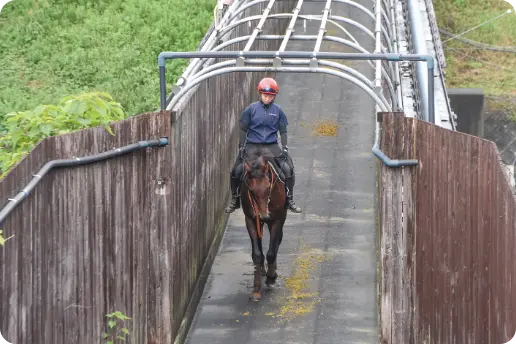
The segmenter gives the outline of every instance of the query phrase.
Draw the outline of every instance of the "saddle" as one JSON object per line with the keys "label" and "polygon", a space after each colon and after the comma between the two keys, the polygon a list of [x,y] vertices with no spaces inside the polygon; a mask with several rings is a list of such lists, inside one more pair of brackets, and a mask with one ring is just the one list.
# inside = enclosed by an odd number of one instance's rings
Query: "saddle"
{"label": "saddle", "polygon": [[280,164],[279,163],[278,158],[275,158],[268,161],[269,165],[271,166],[273,170],[282,182],[285,183],[285,179],[286,179]]}

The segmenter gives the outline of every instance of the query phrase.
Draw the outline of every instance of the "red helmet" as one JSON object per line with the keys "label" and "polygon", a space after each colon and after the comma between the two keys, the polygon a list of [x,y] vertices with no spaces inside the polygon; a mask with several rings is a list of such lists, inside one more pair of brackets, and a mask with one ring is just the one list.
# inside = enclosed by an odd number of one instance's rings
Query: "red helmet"
{"label": "red helmet", "polygon": [[274,79],[270,78],[263,78],[259,83],[257,88],[260,93],[275,95],[279,92],[279,88],[277,83]]}

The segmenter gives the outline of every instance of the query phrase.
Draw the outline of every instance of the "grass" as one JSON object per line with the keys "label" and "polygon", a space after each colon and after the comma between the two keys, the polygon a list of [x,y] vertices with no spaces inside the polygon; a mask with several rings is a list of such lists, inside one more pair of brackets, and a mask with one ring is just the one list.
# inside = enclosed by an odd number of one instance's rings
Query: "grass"
{"label": "grass", "polygon": [[[490,51],[477,48],[454,39],[444,44],[447,66],[447,87],[458,88],[482,88],[488,100],[488,107],[503,108],[516,114],[516,107],[510,99],[516,97],[516,53]],[[439,27],[455,34],[461,33],[501,14],[505,11],[512,8],[508,3],[502,0],[434,0],[433,3]],[[491,45],[516,48],[516,14],[513,12],[469,32],[460,37]],[[442,41],[448,40],[449,36],[441,35]]]}
{"label": "grass", "polygon": [[[171,0],[167,1],[147,0],[15,0],[6,4],[0,14],[0,69],[2,73],[0,80],[0,118],[10,112],[32,109],[41,104],[55,104],[65,96],[86,92],[100,91],[109,93],[117,102],[121,103],[126,113],[132,115],[159,109],[159,85],[157,61],[158,54],[163,51],[195,50],[211,24],[216,0]],[[167,78],[168,90],[187,64],[187,59],[167,61]]]}

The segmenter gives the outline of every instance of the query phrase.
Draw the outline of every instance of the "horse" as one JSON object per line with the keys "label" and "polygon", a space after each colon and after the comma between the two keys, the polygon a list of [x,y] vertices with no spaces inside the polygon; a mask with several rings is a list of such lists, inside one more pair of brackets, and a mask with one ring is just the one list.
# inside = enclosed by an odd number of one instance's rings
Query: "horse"
{"label": "horse", "polygon": [[[252,259],[254,266],[254,284],[250,299],[258,302],[261,298],[262,275],[266,275],[266,285],[271,286],[275,284],[277,277],[277,258],[278,250],[283,238],[283,227],[286,220],[288,210],[285,206],[286,196],[283,174],[270,151],[264,148],[246,149],[247,156],[243,158],[244,162],[244,173],[240,190],[240,195],[242,210],[245,216],[245,223],[252,243]],[[270,242],[267,254],[267,272],[264,267],[265,259],[262,247],[262,242],[264,223],[269,228]]]}

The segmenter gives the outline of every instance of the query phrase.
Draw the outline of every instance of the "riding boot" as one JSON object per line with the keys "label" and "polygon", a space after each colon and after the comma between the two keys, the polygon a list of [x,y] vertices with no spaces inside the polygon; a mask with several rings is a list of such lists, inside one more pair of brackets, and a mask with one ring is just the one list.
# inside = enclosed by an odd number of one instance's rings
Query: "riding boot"
{"label": "riding boot", "polygon": [[240,208],[240,201],[239,194],[238,190],[241,182],[240,178],[236,178],[232,176],[231,177],[231,185],[232,197],[230,203],[226,209],[225,210],[226,213],[231,213],[235,211],[233,210]]}
{"label": "riding boot", "polygon": [[296,213],[301,213],[302,211],[295,203],[293,199],[294,176],[287,178],[285,184],[287,193],[286,206],[292,211]]}

